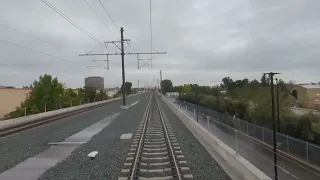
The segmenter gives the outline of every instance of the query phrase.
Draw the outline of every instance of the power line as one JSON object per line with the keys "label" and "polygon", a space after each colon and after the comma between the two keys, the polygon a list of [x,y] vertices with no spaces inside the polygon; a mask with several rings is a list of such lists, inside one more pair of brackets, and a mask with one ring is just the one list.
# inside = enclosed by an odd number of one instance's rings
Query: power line
{"label": "power line", "polygon": [[0,61],[0,66],[1,64],[0,68],[4,67],[3,66],[7,67],[11,67],[12,65],[11,64],[7,64]]}
{"label": "power line", "polygon": [[52,57],[56,59],[63,60],[61,61],[66,61],[70,63],[83,66],[82,64],[76,63],[72,61],[64,59],[60,57],[55,56],[41,51],[37,50],[27,47],[17,44],[4,40],[0,40],[2,42],[13,45],[14,46],[22,48],[26,50],[33,51],[47,56]]}
{"label": "power line", "polygon": [[71,20],[71,19],[56,8],[51,4],[45,1],[46,0],[40,0],[44,3],[50,8],[53,10],[66,20],[74,26],[85,34],[100,45],[104,47],[103,43],[99,42],[96,38],[84,29],[75,22]]}
{"label": "power line", "polygon": [[26,33],[19,30],[3,24],[0,24],[2,26],[9,29],[20,33],[26,36],[28,36],[40,41],[41,41],[57,48],[62,48],[60,47],[55,45],[49,42],[44,40],[31,35]]}
{"label": "power line", "polygon": [[127,45],[134,51],[135,51],[133,47],[132,47],[128,41],[126,41]]}
{"label": "power line", "polygon": [[115,34],[114,33],[108,26],[101,18],[89,4],[86,0],[84,0],[87,5],[99,19],[109,30],[114,36]]}
{"label": "power line", "polygon": [[[120,31],[120,30],[109,13],[108,12],[105,7],[101,1],[102,0],[99,0],[100,3],[106,13],[110,19],[113,23],[117,30]],[[134,51],[135,51],[133,47],[128,43],[130,42],[127,42],[127,43],[129,47],[130,48]],[[152,44],[151,47],[151,52],[153,48],[152,49]],[[132,36],[132,34],[128,33],[129,34]],[[151,13],[150,11],[150,15],[151,17]],[[151,2],[151,0],[150,0],[150,4]],[[151,3],[150,6],[151,8]],[[151,23],[151,18],[150,21]]]}
{"label": "power line", "polygon": [[112,18],[102,3],[101,0],[99,0],[100,3],[103,8],[113,23],[115,27],[116,27],[119,32],[120,30],[117,26]]}
{"label": "power line", "polygon": [[[143,40],[140,38],[136,37],[135,38],[133,34],[127,31],[128,34],[133,38],[140,40]],[[152,47],[152,50],[156,52],[160,52],[159,51]]]}
{"label": "power line", "polygon": [[[152,8],[151,10],[152,7],[151,0],[150,1],[150,42],[151,40],[150,45],[151,43],[150,50],[151,54],[153,49],[152,44],[153,44],[152,41],[152,10],[151,12]],[[151,68],[152,66],[152,53],[151,55]]]}
{"label": "power line", "polygon": [[156,53],[150,52],[132,53],[131,52],[127,53],[124,52],[124,42],[127,41],[131,41],[128,39],[124,39],[123,37],[123,33],[124,31],[122,26],[120,31],[121,33],[121,40],[119,41],[114,41],[104,42],[107,43],[113,43],[113,44],[117,43],[121,43],[121,49],[120,47],[121,53],[117,53],[117,52],[110,54],[108,53],[104,54],[98,53],[100,54],[88,54],[78,55],[81,56],[92,56],[103,55],[112,56],[121,55],[122,63],[122,82],[123,88],[122,87],[123,94],[122,92],[123,100],[123,104],[121,105],[125,106],[126,104],[125,91],[126,93],[125,86],[125,72],[124,63],[125,55],[137,55],[138,58],[140,54],[166,54],[166,52],[160,52]]}

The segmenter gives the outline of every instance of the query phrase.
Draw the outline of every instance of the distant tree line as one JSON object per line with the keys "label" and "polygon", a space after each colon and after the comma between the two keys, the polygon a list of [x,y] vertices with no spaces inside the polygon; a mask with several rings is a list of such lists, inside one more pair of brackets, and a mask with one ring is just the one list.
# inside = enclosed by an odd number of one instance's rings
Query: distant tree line
{"label": "distant tree line", "polygon": [[[115,97],[110,97],[107,95],[105,90],[96,91],[96,89],[89,87],[78,88],[78,89],[65,88],[63,84],[57,80],[59,78],[54,78],[50,75],[45,74],[45,75],[39,77],[39,80],[35,80],[30,86],[24,86],[24,88],[31,88],[30,94],[25,101],[20,104],[15,110],[9,113],[5,117],[5,119],[20,117],[25,115],[25,112],[27,115],[36,114],[42,112],[54,110],[67,107],[76,106],[82,104],[105,100],[112,98],[121,96],[121,90],[113,96]],[[131,94],[131,89],[132,83],[126,81],[126,88],[127,94]]]}
{"label": "distant tree line", "polygon": [[[179,99],[205,107],[227,115],[234,116],[241,119],[270,129],[272,128],[271,105],[270,78],[263,74],[259,82],[255,79],[250,81],[247,77],[241,80],[233,80],[232,78],[228,77],[223,78],[221,84],[213,87],[207,86],[200,86],[196,84],[186,84],[178,86],[171,86],[172,82],[169,80],[163,80],[163,93],[170,92],[179,92]],[[289,89],[284,81],[280,79],[279,82],[280,118],[280,131],[291,136],[320,144],[320,128],[319,117],[312,114],[298,116],[293,113],[290,108],[294,106],[297,102],[297,92]],[[198,92],[198,99],[196,99],[195,93]]]}

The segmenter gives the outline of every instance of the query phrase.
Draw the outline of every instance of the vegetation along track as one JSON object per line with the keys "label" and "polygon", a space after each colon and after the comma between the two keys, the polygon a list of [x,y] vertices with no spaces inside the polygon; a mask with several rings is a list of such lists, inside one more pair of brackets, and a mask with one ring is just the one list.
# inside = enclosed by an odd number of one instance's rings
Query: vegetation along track
{"label": "vegetation along track", "polygon": [[163,112],[155,95],[154,94],[147,108],[146,115],[140,124],[135,136],[122,170],[118,179],[119,180],[147,179],[152,180],[172,180],[193,179],[192,171],[188,167],[178,143],[167,120],[163,115]]}

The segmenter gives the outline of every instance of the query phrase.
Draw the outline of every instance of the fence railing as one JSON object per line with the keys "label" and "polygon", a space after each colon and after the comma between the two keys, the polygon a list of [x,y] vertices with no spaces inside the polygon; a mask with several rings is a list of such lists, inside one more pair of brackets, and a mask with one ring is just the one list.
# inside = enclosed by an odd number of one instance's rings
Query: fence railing
{"label": "fence railing", "polygon": [[[256,125],[228,115],[222,114],[213,110],[199,106],[198,105],[198,110],[200,115],[207,116],[231,128],[241,132],[262,142],[271,146],[273,146],[273,135],[272,131],[266,128]],[[320,146],[304,141],[300,140],[284,134],[276,133],[277,139],[277,146],[278,150],[280,150],[317,166],[320,166]],[[196,113],[196,105],[188,102],[176,100],[176,103],[187,110],[191,111],[192,113]]]}

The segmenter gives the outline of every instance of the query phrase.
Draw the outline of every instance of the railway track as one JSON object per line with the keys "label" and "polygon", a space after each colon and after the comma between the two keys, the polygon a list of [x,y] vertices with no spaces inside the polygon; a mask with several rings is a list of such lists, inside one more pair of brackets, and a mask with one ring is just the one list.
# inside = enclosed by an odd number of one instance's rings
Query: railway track
{"label": "railway track", "polygon": [[194,179],[190,169],[188,166],[182,151],[179,146],[178,142],[166,118],[164,117],[163,112],[158,102],[156,95],[153,96],[147,108],[147,112],[136,133],[122,170],[118,179],[119,180],[147,179],[152,180],[171,180]]}

